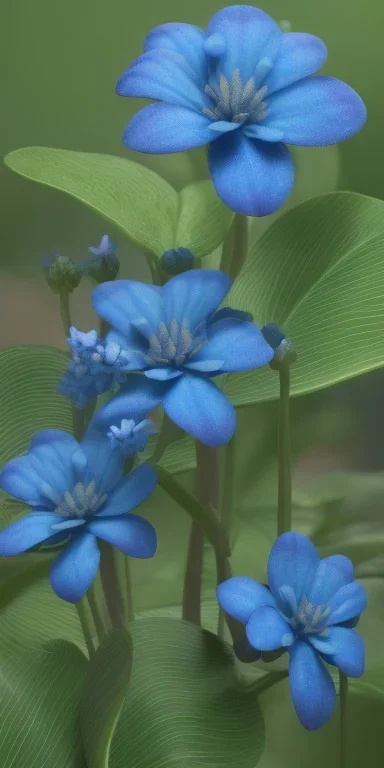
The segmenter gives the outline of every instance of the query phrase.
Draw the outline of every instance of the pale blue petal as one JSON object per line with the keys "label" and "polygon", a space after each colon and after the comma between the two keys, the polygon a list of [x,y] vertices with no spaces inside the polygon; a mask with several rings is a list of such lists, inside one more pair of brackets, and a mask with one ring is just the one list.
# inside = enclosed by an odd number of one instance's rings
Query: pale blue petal
{"label": "pale blue petal", "polygon": [[[263,11],[247,5],[235,5],[223,9],[214,15],[208,25],[206,32],[207,37],[218,34],[224,38],[226,49],[220,60],[220,71],[229,79],[235,69],[239,69],[241,78],[244,83],[251,77],[257,75],[257,66],[262,59],[267,59],[271,67],[278,54],[281,43],[282,33],[278,25]],[[259,84],[256,77],[256,85]]]}
{"label": "pale blue petal", "polygon": [[161,49],[176,52],[182,56],[194,75],[197,82],[205,83],[208,77],[206,56],[204,50],[204,45],[205,33],[198,27],[190,24],[177,22],[172,22],[160,25],[152,30],[147,36],[144,41],[144,51],[148,51],[156,49]]}
{"label": "pale blue petal", "polygon": [[[52,443],[56,444],[62,442],[71,443],[74,451],[79,446],[73,435],[62,430],[54,429],[48,429],[40,432],[35,435],[32,440],[29,447],[29,453],[36,447],[45,443],[51,444]],[[65,455],[67,455],[67,450],[65,449]],[[58,445],[55,450],[59,450]]]}
{"label": "pale blue petal", "polygon": [[275,608],[268,605],[262,605],[253,612],[246,626],[246,632],[248,640],[255,649],[262,651],[269,651],[276,650],[282,647],[288,647],[294,643],[295,637],[292,628],[279,612]]}
{"label": "pale blue petal", "polygon": [[91,423],[92,430],[98,430],[106,433],[112,425],[118,424],[124,419],[133,419],[137,422],[144,418],[146,414],[160,404],[170,385],[168,382],[161,382],[153,380],[139,374],[130,374],[127,379],[127,383],[121,387],[117,395],[98,410]]}
{"label": "pale blue petal", "polygon": [[87,526],[87,530],[95,536],[108,542],[127,555],[138,558],[150,558],[156,553],[157,543],[156,533],[152,525],[146,520],[136,515],[128,514],[130,515],[99,519],[93,519]]}
{"label": "pale blue petal", "polygon": [[181,375],[182,375],[182,371],[177,370],[173,370],[170,368],[155,368],[145,371],[144,375],[149,378],[160,381],[167,381],[171,379],[176,378]]}
{"label": "pale blue petal", "polygon": [[291,189],[294,178],[294,165],[288,149],[282,143],[269,143],[247,138],[240,130],[220,136],[218,140],[212,143],[209,149],[208,161],[212,179],[219,197],[235,212],[251,216],[266,216],[276,211],[283,204]]}
{"label": "pale blue petal", "polygon": [[327,57],[327,49],[325,43],[320,39],[312,35],[304,33],[285,33],[282,37],[282,41],[280,51],[272,70],[266,78],[263,85],[267,87],[267,94],[269,95],[286,87],[308,76],[313,74],[322,67]]}
{"label": "pale blue petal", "polygon": [[201,113],[184,107],[159,102],[148,106],[136,113],[126,128],[123,135],[123,143],[129,148],[144,153],[165,154],[183,151],[206,145],[215,138],[215,134],[210,130],[209,126],[212,120]]}
{"label": "pale blue petal", "polygon": [[155,471],[149,464],[143,463],[120,481],[114,490],[111,491],[105,503],[96,514],[98,518],[102,517],[113,516],[128,513],[146,500],[153,492],[157,483],[157,476]]}
{"label": "pale blue petal", "polygon": [[367,605],[367,596],[365,588],[357,582],[350,582],[339,589],[329,601],[328,606],[330,613],[327,620],[328,625],[340,624],[358,617],[365,609]]}
{"label": "pale blue petal", "polygon": [[0,487],[9,494],[24,501],[33,507],[55,508],[59,503],[66,490],[74,484],[76,478],[72,464],[72,456],[78,448],[76,441],[68,439],[50,443],[45,441],[36,442],[32,450],[24,456],[14,459],[6,465],[0,474]]}
{"label": "pale blue petal", "polygon": [[292,589],[298,605],[303,595],[307,594],[308,588],[312,582],[320,560],[319,556],[313,543],[305,536],[299,533],[289,532],[281,535],[272,546],[268,562],[268,577],[269,585],[277,601],[284,605],[284,600],[279,591],[286,586]]}
{"label": "pale blue petal", "polygon": [[289,665],[289,674],[290,688],[294,706],[298,717],[303,726],[309,730],[315,730],[321,728],[330,718],[334,710],[336,702],[336,691],[331,676],[314,649],[304,642],[298,641],[289,649],[290,660]]}
{"label": "pale blue petal", "polygon": [[328,631],[327,636],[323,637],[314,635],[309,636],[309,641],[314,648],[321,653],[327,662],[339,668],[346,676],[356,678],[361,677],[364,671],[365,659],[365,648],[363,639],[357,632],[352,629],[341,627],[331,627]]}
{"label": "pale blue petal", "polygon": [[146,365],[145,356],[148,349],[147,339],[131,324],[127,330],[127,336],[115,330],[109,331],[105,339],[105,363],[112,365],[115,363],[119,366],[120,362],[119,357],[122,351],[124,356],[123,365],[123,369],[128,371],[132,370],[142,370]]}
{"label": "pale blue petal", "polygon": [[0,556],[8,557],[21,554],[22,553],[51,537],[53,533],[52,527],[60,519],[57,514],[42,512],[32,512],[23,518],[11,524],[0,532]]}
{"label": "pale blue petal", "polygon": [[165,319],[168,324],[174,319],[180,326],[184,325],[191,333],[217,309],[229,291],[232,283],[231,278],[220,270],[192,270],[176,276],[167,282],[163,289]]}
{"label": "pale blue petal", "polygon": [[351,581],[351,573],[353,579],[353,569],[346,566],[345,559],[339,559],[343,556],[336,556],[323,559],[319,564],[308,593],[306,596],[313,604],[323,605],[327,604],[336,593],[340,589]]}
{"label": "pale blue petal", "polygon": [[323,559],[322,562],[330,564],[335,565],[344,572],[345,584],[354,580],[354,567],[352,561],[347,557],[343,555],[333,555]]}
{"label": "pale blue petal", "polygon": [[102,494],[107,493],[120,481],[123,475],[124,467],[124,456],[117,446],[114,446],[110,439],[101,435],[96,438],[87,435],[81,443],[81,447],[87,459],[87,467],[84,473],[84,485],[89,484],[92,480],[96,481],[98,492]]}
{"label": "pale blue petal", "polygon": [[239,621],[245,624],[248,622],[253,612],[262,605],[276,606],[274,598],[270,591],[263,585],[246,576],[235,576],[218,585],[216,591],[219,604],[224,611]]}
{"label": "pale blue petal", "polygon": [[204,84],[196,81],[194,74],[181,55],[173,51],[161,49],[155,49],[145,53],[135,60],[121,77],[116,86],[116,91],[119,96],[142,97],[154,99],[200,111],[206,106],[210,105],[209,99],[204,92]]}
{"label": "pale blue petal", "polygon": [[100,554],[96,538],[89,533],[83,532],[73,536],[68,544],[53,562],[49,575],[51,586],[57,595],[68,602],[75,603],[82,599],[91,585],[97,573],[100,560]]}
{"label": "pale blue petal", "polygon": [[266,100],[266,116],[263,120],[263,124],[269,127],[283,131],[285,143],[302,146],[324,146],[338,143],[349,138],[361,129],[366,119],[366,110],[363,102],[356,92],[348,85],[336,79],[323,76],[314,76],[309,78],[302,80],[286,89],[279,91]]}
{"label": "pale blue petal", "polygon": [[[99,315],[106,320],[125,336],[132,335],[139,324],[145,321],[154,333],[163,318],[162,307],[162,293],[159,287],[132,280],[116,280],[98,285],[92,292],[92,301],[94,308]],[[138,337],[134,336],[129,341],[133,341]]]}
{"label": "pale blue petal", "polygon": [[263,335],[258,327],[252,323],[232,318],[219,320],[207,328],[208,340],[191,359],[192,363],[203,361],[215,360],[222,361],[220,368],[221,372],[226,372],[248,370],[257,368],[270,362],[274,355],[274,351],[265,340]]}
{"label": "pale blue petal", "polygon": [[164,399],[164,408],[168,416],[182,429],[204,444],[216,447],[223,445],[229,441],[233,435],[236,427],[236,413],[231,403],[212,381],[196,375],[186,373],[174,382]]}

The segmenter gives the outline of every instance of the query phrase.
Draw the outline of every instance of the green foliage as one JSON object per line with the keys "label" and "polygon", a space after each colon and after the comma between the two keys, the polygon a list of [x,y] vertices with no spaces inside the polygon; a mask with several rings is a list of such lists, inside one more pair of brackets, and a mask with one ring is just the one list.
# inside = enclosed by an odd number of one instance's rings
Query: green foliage
{"label": "green foliage", "polygon": [[[160,618],[136,621],[130,628],[133,640],[133,663],[132,676],[128,685],[129,663],[123,656],[130,656],[129,642],[121,635],[110,639],[93,661],[89,679],[91,687],[85,688],[87,706],[83,708],[83,728],[94,734],[95,726],[103,736],[99,740],[107,742],[109,733],[111,740],[108,762],[108,748],[102,747],[103,760],[94,747],[88,750],[90,739],[85,741],[89,768],[118,768],[146,766],[185,768],[202,765],[206,768],[255,768],[262,754],[264,743],[264,726],[256,695],[243,692],[236,683],[233,658],[227,647],[213,635],[185,622]],[[89,703],[93,696],[108,703],[101,712]],[[125,681],[125,697],[122,703],[122,689]],[[122,677],[119,676],[119,661],[122,665]],[[120,712],[116,725],[116,715]]]}
{"label": "green foliage", "polygon": [[36,346],[8,347],[0,351],[0,369],[2,373],[0,387],[0,467],[11,459],[26,452],[31,438],[40,430],[54,428],[71,431],[71,406],[68,400],[56,392],[56,387],[66,368],[68,357],[66,353],[52,347]]}
{"label": "green foliage", "polygon": [[70,768],[87,768],[80,739],[79,717],[80,693],[87,661],[79,649],[67,642],[53,641],[32,652],[28,651],[13,657],[0,665],[1,682],[0,695],[0,763],[3,768]]}
{"label": "green foliage", "polygon": [[[327,387],[338,382],[383,366],[384,354],[381,340],[384,310],[382,298],[384,291],[384,202],[345,192],[338,192],[308,201],[285,214],[264,234],[251,251],[246,264],[231,293],[231,306],[253,313],[256,323],[276,322],[293,342],[298,352],[298,360],[292,368],[292,393],[296,395]],[[234,403],[241,405],[277,398],[278,392],[278,377],[268,367],[258,371],[229,376],[224,389]]]}
{"label": "green foliage", "polygon": [[147,253],[157,257],[170,248],[182,246],[192,250],[196,258],[203,257],[215,249],[223,240],[231,224],[233,214],[218,198],[210,181],[199,181],[188,185],[178,194],[173,187],[156,173],[142,165],[120,157],[39,147],[29,147],[11,152],[4,161],[10,169],[27,178],[66,193],[91,208],[120,229],[131,242]]}

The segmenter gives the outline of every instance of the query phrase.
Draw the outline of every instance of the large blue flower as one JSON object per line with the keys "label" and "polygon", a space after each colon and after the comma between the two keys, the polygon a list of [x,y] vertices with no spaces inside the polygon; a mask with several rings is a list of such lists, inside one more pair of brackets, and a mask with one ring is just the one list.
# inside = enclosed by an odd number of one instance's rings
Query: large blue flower
{"label": "large blue flower", "polygon": [[294,177],[293,161],[286,145],[321,146],[339,143],[356,133],[366,121],[366,111],[362,100],[348,85],[334,78],[313,75],[326,62],[327,48],[319,38],[303,33],[284,33],[266,13],[251,6],[237,5],[225,8],[214,15],[205,31],[186,23],[168,23],[155,28],[144,40],[144,52],[119,79],[116,89],[119,95],[154,99],[159,101],[144,108],[129,123],[122,138],[127,147],[145,153],[173,153],[209,144],[209,168],[218,194],[233,211],[254,216],[265,216],[277,210],[288,196]]}
{"label": "large blue flower", "polygon": [[245,624],[247,637],[252,647],[260,651],[271,651],[286,647],[289,654],[289,675],[292,698],[299,719],[306,728],[313,730],[322,726],[332,714],[336,700],[335,688],[331,677],[322,660],[337,667],[347,676],[359,677],[363,674],[365,653],[363,639],[353,628],[367,603],[365,589],[354,580],[353,567],[349,559],[341,555],[331,556],[321,560],[313,544],[303,534],[287,533],[278,538],[272,548],[268,564],[269,588],[246,577],[234,577],[218,586],[217,591],[220,606],[229,614]]}
{"label": "large blue flower", "polygon": [[184,430],[208,445],[217,446],[226,443],[234,433],[236,422],[235,410],[225,396],[211,380],[214,376],[233,371],[241,371],[256,368],[270,362],[274,353],[257,326],[250,322],[247,314],[226,308],[216,311],[230,288],[231,279],[221,271],[193,270],[176,276],[160,287],[129,280],[121,280],[102,284],[93,290],[93,303],[97,312],[115,328],[107,337],[107,343],[113,343],[126,352],[127,369],[145,372],[144,375],[129,375],[119,394],[97,412],[93,425],[106,429],[126,418],[138,420],[162,402],[167,415]]}
{"label": "large blue flower", "polygon": [[74,603],[82,599],[95,577],[99,565],[100,555],[97,539],[104,539],[127,555],[140,558],[152,557],[156,550],[156,535],[151,523],[136,515],[128,513],[148,498],[155,488],[157,480],[154,470],[146,463],[124,477],[124,453],[114,446],[109,438],[85,439],[79,444],[70,434],[59,430],[46,430],[35,436],[26,455],[11,461],[0,473],[0,488],[31,506],[33,511],[0,532],[0,555],[9,557],[20,554],[40,544],[68,542],[52,564],[49,579],[54,590],[61,598]]}

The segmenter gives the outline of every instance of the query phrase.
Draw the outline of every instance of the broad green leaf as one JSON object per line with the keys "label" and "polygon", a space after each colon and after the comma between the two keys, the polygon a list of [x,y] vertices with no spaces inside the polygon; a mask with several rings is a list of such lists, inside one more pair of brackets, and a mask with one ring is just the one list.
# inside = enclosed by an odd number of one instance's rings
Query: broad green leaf
{"label": "broad green leaf", "polygon": [[7,155],[5,162],[10,169],[27,178],[66,193],[94,210],[117,227],[137,246],[154,256],[160,256],[165,250],[178,246],[189,247],[197,258],[203,257],[220,245],[230,226],[234,214],[218,199],[211,181],[206,180],[194,182],[186,186],[179,193],[164,179],[149,168],[127,159],[113,156],[40,147],[30,147],[17,150]]}
{"label": "broad green leaf", "polygon": [[192,768],[203,765],[207,768],[255,768],[262,754],[264,743],[264,728],[256,696],[244,693],[236,683],[233,658],[227,647],[214,636],[189,623],[170,619],[141,619],[130,626],[134,650],[132,675],[117,725],[111,742],[109,768],[138,768],[142,766],[155,766],[159,768]]}
{"label": "broad green leaf", "polygon": [[223,240],[230,227],[234,214],[218,197],[211,181],[205,180],[190,184],[181,190],[179,197],[179,213],[176,234],[175,247],[182,246],[192,251],[196,258],[203,257],[212,252]]}
{"label": "broad green leaf", "polygon": [[88,768],[108,768],[111,742],[127,690],[132,670],[133,656],[132,639],[127,631],[118,631],[112,633],[99,648],[88,666],[84,687],[81,711],[81,727],[84,749],[86,755]]}
{"label": "broad green leaf", "polygon": [[11,459],[25,453],[33,436],[40,430],[54,428],[70,431],[72,427],[71,406],[68,400],[56,392],[56,387],[66,368],[68,357],[66,353],[53,347],[35,346],[8,347],[0,351],[0,404],[0,467]]}
{"label": "broad green leaf", "polygon": [[0,765],[4,768],[87,768],[81,741],[79,722],[81,689],[87,664],[85,656],[72,644],[55,640],[35,650],[17,654],[0,665],[1,682],[0,691]]}
{"label": "broad green leaf", "polygon": [[[311,200],[290,211],[273,225],[251,250],[248,260],[231,293],[230,300],[232,306],[252,312],[259,326],[271,321],[277,323],[292,340],[298,352],[298,360],[292,368],[292,394],[297,395],[320,389],[380,367],[384,366],[384,350],[381,340],[384,318],[384,202],[348,192],[338,192]],[[278,376],[268,367],[253,372],[229,376],[224,390],[235,404],[242,405],[276,398],[278,394]]]}

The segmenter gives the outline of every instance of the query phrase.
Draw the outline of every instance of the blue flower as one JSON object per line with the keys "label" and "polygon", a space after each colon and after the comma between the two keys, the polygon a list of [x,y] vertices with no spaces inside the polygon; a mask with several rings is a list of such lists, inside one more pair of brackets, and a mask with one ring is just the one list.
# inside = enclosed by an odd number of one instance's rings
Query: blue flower
{"label": "blue flower", "polygon": [[336,701],[335,689],[331,676],[321,660],[339,668],[346,676],[359,677],[363,674],[365,652],[363,638],[353,629],[367,603],[365,589],[354,580],[353,566],[349,559],[341,555],[335,555],[321,560],[313,544],[303,534],[287,533],[278,538],[272,548],[268,563],[269,588],[246,577],[234,577],[219,585],[217,592],[219,604],[226,612],[246,625],[247,638],[252,647],[261,651],[271,651],[286,647],[289,654],[289,674],[291,693],[296,712],[302,724],[309,730],[320,728],[331,717]]}
{"label": "blue flower", "polygon": [[120,427],[112,425],[106,435],[111,439],[114,446],[118,446],[122,450],[125,457],[132,456],[138,452],[142,452],[145,448],[151,435],[157,434],[158,430],[155,424],[150,419],[145,419],[137,423],[132,419],[122,419]]}
{"label": "blue flower", "polygon": [[129,366],[129,357],[126,351],[114,342],[110,341],[102,341],[95,330],[84,333],[71,326],[70,331],[70,336],[67,340],[72,350],[72,358],[64,376],[56,390],[73,401],[77,408],[83,409],[89,401],[101,394],[113,389],[116,383],[122,383],[126,378],[126,371]]}
{"label": "blue flower", "polygon": [[326,62],[327,48],[319,38],[303,33],[283,33],[278,25],[263,11],[248,5],[234,5],[221,10],[212,17],[205,32],[195,26],[184,23],[167,23],[155,28],[144,40],[144,52],[119,79],[115,90],[121,96],[142,97],[158,100],[137,113],[125,129],[123,140],[127,147],[143,153],[173,153],[209,144],[209,168],[218,195],[233,211],[252,216],[265,216],[277,210],[288,196],[294,179],[293,160],[286,145],[321,146],[339,143],[356,133],[366,121],[366,111],[362,100],[348,85],[334,78],[313,75]]}
{"label": "blue flower", "polygon": [[58,430],[46,430],[35,436],[26,455],[11,461],[0,473],[0,487],[9,494],[23,501],[32,508],[30,513],[0,532],[0,555],[8,557],[20,554],[38,545],[66,541],[66,545],[53,562],[50,573],[51,586],[60,597],[72,603],[81,600],[94,580],[99,566],[100,554],[97,539],[103,539],[127,555],[140,558],[152,557],[156,550],[156,535],[151,523],[130,512],[148,498],[155,488],[157,480],[154,470],[146,463],[124,477],[124,458],[121,451],[115,449],[108,438],[100,437],[96,440],[84,439],[80,444],[68,433]]}
{"label": "blue flower", "polygon": [[117,242],[111,242],[108,235],[104,235],[101,239],[99,247],[90,246],[88,250],[93,254],[94,258],[86,266],[88,273],[99,283],[109,280],[115,279],[118,274],[120,267],[120,262],[116,254],[117,246]]}
{"label": "blue flower", "polygon": [[235,409],[212,381],[212,377],[228,372],[249,370],[267,364],[273,358],[273,351],[258,328],[248,320],[248,315],[228,308],[215,312],[231,287],[231,280],[223,271],[193,270],[170,279],[163,288],[129,280],[106,283],[95,288],[93,292],[93,303],[96,311],[116,329],[107,334],[107,342],[114,343],[128,352],[131,370],[142,371],[144,375],[129,375],[117,396],[99,410],[94,421],[101,429],[117,423],[124,418],[142,419],[151,409],[162,403],[167,414],[177,425],[199,440],[211,446],[218,446],[227,442],[234,433],[236,422]]}

